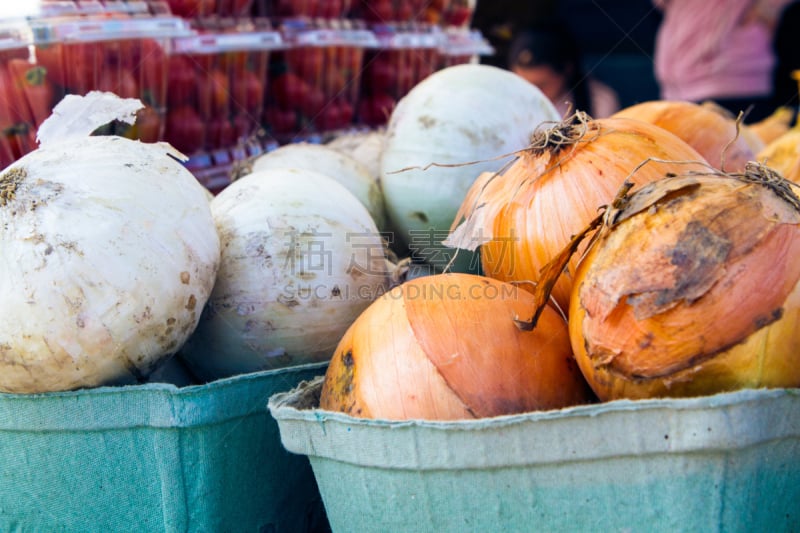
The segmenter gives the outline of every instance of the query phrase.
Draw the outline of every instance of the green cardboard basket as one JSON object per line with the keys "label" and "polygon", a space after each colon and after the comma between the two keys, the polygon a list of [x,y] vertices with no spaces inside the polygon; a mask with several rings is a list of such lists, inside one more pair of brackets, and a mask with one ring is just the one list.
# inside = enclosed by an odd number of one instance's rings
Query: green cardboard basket
{"label": "green cardboard basket", "polygon": [[784,532],[800,530],[800,390],[747,390],[699,398],[613,402],[472,421],[442,422],[365,420],[317,409],[321,379],[271,397],[268,406],[279,425],[282,442],[289,451],[309,456],[333,532],[656,532]]}
{"label": "green cardboard basket", "polygon": [[325,530],[328,522],[307,458],[287,453],[281,445],[277,426],[265,407],[268,398],[276,392],[289,390],[300,382],[325,373],[325,363],[243,375],[206,384],[179,388],[168,384],[149,384],[32,395],[0,394],[0,530],[4,532],[248,532],[263,533]]}

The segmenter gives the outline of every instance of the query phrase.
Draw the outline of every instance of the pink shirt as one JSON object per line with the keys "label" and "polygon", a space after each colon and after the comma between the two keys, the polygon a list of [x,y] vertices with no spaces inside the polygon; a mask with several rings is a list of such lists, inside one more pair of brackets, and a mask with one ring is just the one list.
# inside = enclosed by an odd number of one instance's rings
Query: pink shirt
{"label": "pink shirt", "polygon": [[771,44],[772,35],[770,22],[790,0],[652,0],[662,10],[664,17],[656,38],[654,65],[656,78],[660,86],[662,99],[698,101],[715,98],[729,98],[770,95],[772,88],[771,76],[774,60]]}

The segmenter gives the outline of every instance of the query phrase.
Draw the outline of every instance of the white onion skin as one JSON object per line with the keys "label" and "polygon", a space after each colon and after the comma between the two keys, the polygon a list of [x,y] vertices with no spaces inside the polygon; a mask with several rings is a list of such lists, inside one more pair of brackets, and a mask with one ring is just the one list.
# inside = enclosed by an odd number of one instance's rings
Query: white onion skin
{"label": "white onion skin", "polygon": [[325,145],[306,143],[292,143],[280,147],[256,158],[253,162],[252,171],[256,172],[273,168],[295,168],[315,171],[330,176],[343,185],[361,201],[370,213],[377,227],[381,230],[385,228],[386,214],[382,192],[377,178],[367,167],[352,157]]}
{"label": "white onion skin", "polygon": [[[381,237],[366,208],[343,186],[328,176],[312,171],[296,169],[269,169],[244,176],[223,190],[210,204],[222,244],[222,262],[213,293],[197,329],[180,353],[193,372],[204,380],[325,360],[330,358],[341,336],[350,324],[373,299],[386,291],[389,279]],[[313,255],[303,256],[303,251],[314,249],[326,254],[313,269]],[[292,242],[296,243],[300,256],[290,252]]]}
{"label": "white onion skin", "polygon": [[[433,74],[414,87],[398,104],[390,117],[381,162],[381,183],[391,225],[398,233],[399,239],[431,263],[443,268],[456,251],[438,244],[444,240],[470,186],[481,173],[498,171],[511,159],[499,157],[528,147],[533,131],[544,121],[557,121],[561,118],[552,104],[537,87],[512,72],[486,65],[467,64],[446,68]],[[435,231],[433,242],[419,241],[432,227]],[[435,166],[422,170],[433,163],[455,165],[447,167]],[[460,249],[459,254],[468,257],[471,253]]]}
{"label": "white onion skin", "polygon": [[[47,392],[141,381],[163,360],[176,352],[195,327],[214,282],[220,255],[219,243],[204,188],[185,167],[167,155],[168,148],[115,137],[91,137],[46,146],[28,154],[7,168],[2,175],[3,198],[0,202],[0,296],[0,391],[23,393]],[[8,185],[11,175],[23,176],[16,187]]]}

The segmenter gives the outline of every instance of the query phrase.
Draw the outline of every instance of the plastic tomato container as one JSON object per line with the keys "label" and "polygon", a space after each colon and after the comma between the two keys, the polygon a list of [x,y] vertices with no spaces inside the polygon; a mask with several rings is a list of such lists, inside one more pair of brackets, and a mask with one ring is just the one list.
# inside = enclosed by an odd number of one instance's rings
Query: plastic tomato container
{"label": "plastic tomato container", "polygon": [[281,143],[312,138],[323,133],[347,128],[352,125],[359,96],[361,74],[365,50],[376,45],[375,35],[357,24],[350,24],[346,21],[339,21],[335,24],[313,24],[303,21],[293,21],[282,26],[282,33],[288,45],[287,49],[276,55],[271,63],[270,84],[268,90],[267,107],[263,117],[263,124],[268,134]]}
{"label": "plastic tomato container", "polygon": [[262,117],[269,55],[283,46],[279,32],[235,25],[218,25],[214,27],[199,27],[195,35],[173,39],[173,47],[168,57],[167,98],[166,124],[163,139],[188,156],[187,166],[204,185],[215,193],[230,182],[229,173],[234,163],[258,152],[258,143],[254,140]]}
{"label": "plastic tomato container", "polygon": [[[99,132],[126,136],[148,142],[156,142],[163,134],[167,95],[167,59],[171,40],[176,37],[190,34],[191,30],[184,20],[170,15],[151,15],[147,9],[147,4],[138,3],[142,11],[123,10],[98,12],[87,9],[68,16],[48,16],[49,12],[31,22],[35,37],[32,68],[27,75],[28,79],[34,79],[38,68],[43,76],[43,82],[51,93],[50,108],[67,94],[84,94],[95,90],[112,92],[122,97],[140,99],[146,107],[139,112],[135,127],[115,123]],[[65,11],[67,4],[61,4]]]}
{"label": "plastic tomato container", "polygon": [[556,410],[454,422],[366,420],[318,409],[321,378],[270,398],[269,408],[278,425],[285,449],[309,457],[333,532],[378,532],[548,531],[714,531],[719,532],[796,531],[800,517],[800,389],[748,390],[690,399],[623,400]]}
{"label": "plastic tomato container", "polygon": [[394,24],[372,26],[378,40],[378,46],[368,51],[365,57],[361,96],[358,107],[357,122],[370,127],[385,125],[396,103],[417,84],[438,69],[440,65],[440,48],[442,41],[442,34],[438,27],[432,25],[418,24],[395,25]]}
{"label": "plastic tomato container", "polygon": [[30,63],[28,46],[32,43],[33,38],[28,25],[20,21],[0,24],[0,167],[4,168],[36,147],[35,134],[37,124],[49,114],[52,97],[52,91],[41,68],[34,70],[36,66]]}
{"label": "plastic tomato container", "polygon": [[353,2],[358,0],[254,0],[252,11],[254,16],[263,17],[269,17],[276,19],[309,18],[314,19],[337,19],[345,17],[351,10]]}

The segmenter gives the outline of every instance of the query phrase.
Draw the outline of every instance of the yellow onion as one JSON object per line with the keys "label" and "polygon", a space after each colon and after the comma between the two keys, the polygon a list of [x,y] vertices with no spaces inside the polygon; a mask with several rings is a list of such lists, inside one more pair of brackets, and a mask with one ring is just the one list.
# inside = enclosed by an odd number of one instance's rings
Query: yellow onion
{"label": "yellow onion", "polygon": [[795,183],[800,183],[800,126],[796,125],[788,131],[771,142],[766,147],[757,154],[756,159],[760,162],[779,172],[787,179]]}
{"label": "yellow onion", "polygon": [[714,167],[731,172],[743,171],[747,162],[754,160],[754,152],[744,135],[741,134],[742,126],[738,126],[735,118],[714,111],[703,105],[684,101],[653,100],[633,105],[617,112],[614,116],[635,119],[645,121],[670,131],[693,147]]}
{"label": "yellow onion", "polygon": [[473,274],[447,273],[417,278],[396,287],[371,304],[349,328],[337,346],[327,371],[321,393],[320,408],[364,418],[449,420],[477,418],[563,407],[588,402],[593,398],[572,356],[565,320],[551,306],[544,309],[536,328],[526,332],[516,326],[516,317],[531,314],[534,307],[533,296],[515,286]]}
{"label": "yellow onion", "polygon": [[758,122],[747,125],[747,129],[758,137],[764,145],[767,145],[782,135],[790,130],[794,112],[792,108],[783,106],[777,108],[771,115]]}
{"label": "yellow onion", "polygon": [[630,195],[606,213],[605,221],[577,270],[569,315],[570,336],[578,365],[600,399],[696,396],[747,388],[800,386],[800,201],[790,189],[791,184],[767,168],[753,165],[742,175],[690,175],[668,178],[651,184]]}
{"label": "yellow onion", "polygon": [[[670,173],[677,173],[692,169],[708,169],[699,153],[672,133],[645,122],[622,118],[590,119],[579,112],[573,119],[536,133],[529,148],[519,153],[517,159],[502,175],[482,174],[469,191],[455,220],[465,220],[445,241],[452,247],[472,249],[480,245],[480,254],[484,274],[503,281],[523,283],[531,291],[540,278],[540,270],[562,250],[569,240],[597,216],[598,209],[610,202],[625,179],[640,165],[633,178],[637,184],[647,183]],[[559,278],[551,294],[560,308],[567,310],[572,283],[568,274]],[[577,265],[577,257],[572,258],[568,272]],[[660,160],[645,163],[650,157]]]}

